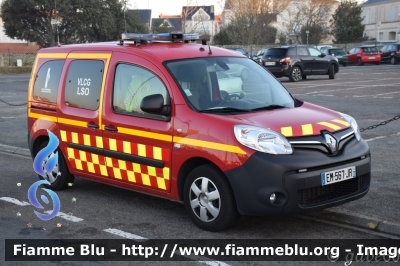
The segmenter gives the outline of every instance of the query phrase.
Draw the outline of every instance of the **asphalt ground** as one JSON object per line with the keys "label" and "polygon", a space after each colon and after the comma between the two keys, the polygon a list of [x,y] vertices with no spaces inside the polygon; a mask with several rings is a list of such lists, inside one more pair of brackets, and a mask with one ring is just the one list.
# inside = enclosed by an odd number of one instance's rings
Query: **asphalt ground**
{"label": "asphalt ground", "polygon": [[[76,178],[73,186],[66,190],[57,192],[62,205],[61,211],[67,215],[63,218],[58,217],[46,222],[39,219],[33,213],[34,207],[30,205],[22,206],[0,199],[0,236],[5,239],[12,238],[119,239],[123,237],[115,232],[130,233],[124,236],[139,236],[144,238],[214,239],[342,239],[397,238],[400,234],[399,226],[395,226],[390,230],[375,230],[376,223],[400,225],[400,215],[398,211],[400,204],[399,187],[400,167],[397,152],[400,135],[400,119],[372,130],[366,130],[361,134],[370,146],[372,157],[372,179],[370,191],[364,198],[338,207],[306,216],[266,217],[243,217],[239,225],[232,229],[218,233],[205,232],[193,225],[185,212],[184,206],[177,203],[105,185],[80,178]],[[376,124],[400,114],[400,65],[367,65],[360,67],[342,67],[334,80],[329,80],[327,76],[309,76],[307,80],[296,83],[289,82],[287,78],[278,79],[297,98],[352,115],[362,128]],[[0,197],[14,199],[20,202],[27,201],[27,189],[37,178],[32,169],[32,161],[29,157],[12,154],[3,150],[0,154],[0,173],[1,178]],[[0,103],[0,143],[14,147],[27,148],[26,136],[27,132],[26,107],[15,107]],[[29,75],[0,75],[0,99],[15,104],[26,102],[26,97]],[[231,265],[288,265],[288,262],[226,262]],[[298,262],[291,265],[321,265],[331,263],[311,262]],[[144,264],[142,263],[114,263],[100,263],[100,264],[121,265]],[[0,257],[4,258],[4,241],[0,242]],[[179,262],[183,265],[199,265],[199,261]],[[69,262],[62,265],[83,265],[83,262]],[[146,264],[167,265],[176,263],[155,262]],[[29,265],[46,265],[43,263],[23,263]],[[74,222],[72,217],[82,218],[80,222]],[[47,265],[57,265],[61,263],[51,262]],[[12,265],[19,265],[22,263],[6,263]],[[112,228],[111,233],[103,230]]]}

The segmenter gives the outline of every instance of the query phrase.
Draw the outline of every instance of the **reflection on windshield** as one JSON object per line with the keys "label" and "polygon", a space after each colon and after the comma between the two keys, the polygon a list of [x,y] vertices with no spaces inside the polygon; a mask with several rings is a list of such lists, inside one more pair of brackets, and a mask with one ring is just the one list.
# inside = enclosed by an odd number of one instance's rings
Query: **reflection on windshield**
{"label": "reflection on windshield", "polygon": [[204,111],[221,110],[242,112],[278,109],[278,105],[282,108],[293,108],[295,103],[292,97],[282,85],[266,70],[261,66],[251,60],[245,58],[227,57],[215,57],[213,58],[205,58],[189,59],[167,62],[166,66],[174,77],[190,104],[199,111]]}

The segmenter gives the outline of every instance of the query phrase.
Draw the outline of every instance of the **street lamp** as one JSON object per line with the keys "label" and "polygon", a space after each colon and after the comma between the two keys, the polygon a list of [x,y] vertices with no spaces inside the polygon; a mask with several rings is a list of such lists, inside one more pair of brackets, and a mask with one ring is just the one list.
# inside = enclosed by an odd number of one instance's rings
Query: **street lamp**
{"label": "street lamp", "polygon": [[379,42],[379,27],[381,26],[381,22],[379,21],[378,20],[376,24],[377,28],[377,35],[375,39],[375,47],[376,45],[376,41],[378,40]]}
{"label": "street lamp", "polygon": [[306,30],[307,40],[307,46],[308,44],[308,36],[310,32],[309,30]]}

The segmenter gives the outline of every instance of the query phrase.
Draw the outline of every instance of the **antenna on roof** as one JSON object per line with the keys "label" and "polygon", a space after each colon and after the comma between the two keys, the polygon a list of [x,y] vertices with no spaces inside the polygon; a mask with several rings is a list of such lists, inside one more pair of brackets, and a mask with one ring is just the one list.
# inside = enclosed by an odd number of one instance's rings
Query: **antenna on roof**
{"label": "antenna on roof", "polygon": [[[202,24],[203,30],[205,35],[207,35],[206,30],[205,32],[204,22],[201,16],[200,17]],[[208,54],[211,55],[212,53],[209,42],[208,41],[208,46],[209,50]],[[207,43],[206,39],[204,39],[203,38],[202,43],[204,46],[204,41]],[[196,4],[198,7],[198,3],[197,0],[196,0]],[[202,10],[204,11],[203,8]]]}

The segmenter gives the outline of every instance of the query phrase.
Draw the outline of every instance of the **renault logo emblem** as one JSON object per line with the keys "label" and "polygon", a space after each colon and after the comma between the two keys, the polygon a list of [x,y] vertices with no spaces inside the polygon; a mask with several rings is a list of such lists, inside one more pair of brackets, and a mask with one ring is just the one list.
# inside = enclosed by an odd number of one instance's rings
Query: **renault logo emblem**
{"label": "renault logo emblem", "polygon": [[337,150],[337,141],[331,134],[327,133],[323,133],[324,138],[327,146],[328,146],[328,148],[331,153],[335,153]]}

